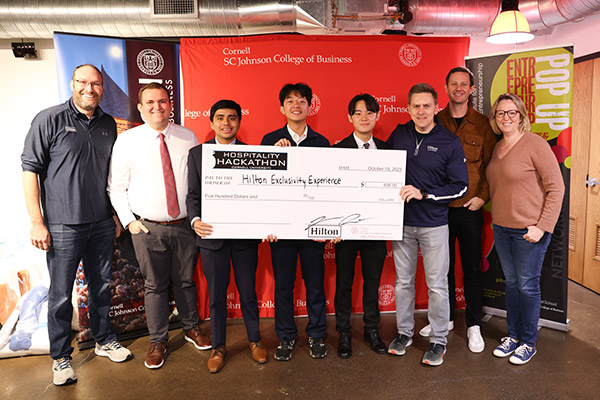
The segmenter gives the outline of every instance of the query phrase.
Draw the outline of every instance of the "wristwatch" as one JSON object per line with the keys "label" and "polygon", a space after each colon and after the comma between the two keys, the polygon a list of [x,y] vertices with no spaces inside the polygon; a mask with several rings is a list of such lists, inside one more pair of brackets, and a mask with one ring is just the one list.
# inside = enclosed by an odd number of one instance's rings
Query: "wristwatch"
{"label": "wristwatch", "polygon": [[421,195],[423,196],[422,199],[423,200],[427,199],[428,197],[428,193],[424,190],[420,190]]}

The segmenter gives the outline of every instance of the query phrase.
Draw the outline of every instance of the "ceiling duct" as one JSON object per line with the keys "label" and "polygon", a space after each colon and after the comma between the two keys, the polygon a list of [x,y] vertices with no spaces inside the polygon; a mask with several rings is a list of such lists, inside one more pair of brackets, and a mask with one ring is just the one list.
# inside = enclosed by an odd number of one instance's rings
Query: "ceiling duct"
{"label": "ceiling duct", "polygon": [[[315,34],[325,33],[325,18],[328,7],[327,2],[312,0],[191,0],[197,4],[197,12],[194,18],[172,18],[173,13],[166,19],[152,19],[152,8],[149,0],[0,0],[0,38],[51,38],[54,31],[105,36],[126,37],[187,37],[241,35],[286,32],[297,32]],[[167,3],[186,2],[181,0],[172,1],[162,0]],[[157,5],[161,0],[154,0]]]}
{"label": "ceiling duct", "polygon": [[[414,16],[413,20],[404,26],[405,31],[415,34],[461,35],[487,35],[491,25],[500,8],[500,0],[449,0],[442,2],[435,0],[409,0],[409,10]],[[581,21],[584,17],[600,12],[600,0],[519,0],[519,9],[527,19],[532,32],[540,32],[564,23]]]}
{"label": "ceiling duct", "polygon": [[[0,0],[0,38],[51,38],[54,31],[105,36],[158,38],[171,37],[231,36],[288,32],[296,32],[308,34],[337,34],[342,33],[365,34],[376,34],[386,29],[403,30],[412,34],[458,35],[487,35],[490,26],[500,7],[499,0],[393,0],[278,0],[153,0],[156,6],[160,2],[168,4],[193,2],[197,7],[197,12],[190,12],[191,18],[153,18],[150,0]],[[518,7],[528,20],[532,31],[537,33],[567,22],[576,22],[587,16],[600,12],[600,0],[521,0]],[[387,4],[401,4],[405,15],[412,15],[412,20],[406,18]]]}

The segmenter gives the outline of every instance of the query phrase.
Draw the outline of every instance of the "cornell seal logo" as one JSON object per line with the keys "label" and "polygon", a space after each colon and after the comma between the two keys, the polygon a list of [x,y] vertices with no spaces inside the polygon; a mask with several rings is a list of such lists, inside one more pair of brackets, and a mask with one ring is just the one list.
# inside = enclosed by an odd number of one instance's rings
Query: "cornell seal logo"
{"label": "cornell seal logo", "polygon": [[384,306],[386,306],[392,304],[395,300],[395,289],[393,285],[388,284],[384,284],[379,287],[379,305]]}
{"label": "cornell seal logo", "polygon": [[308,113],[308,116],[313,116],[317,114],[320,110],[321,106],[321,101],[319,97],[314,93],[313,94],[311,106]]}
{"label": "cornell seal logo", "polygon": [[153,49],[144,49],[138,54],[137,59],[137,64],[140,71],[147,75],[156,75],[162,71],[164,67],[164,60],[161,54],[157,51]]}
{"label": "cornell seal logo", "polygon": [[420,62],[422,58],[422,54],[420,48],[416,45],[412,43],[406,43],[400,47],[398,54],[400,60],[405,66],[409,67],[413,67],[417,66]]}

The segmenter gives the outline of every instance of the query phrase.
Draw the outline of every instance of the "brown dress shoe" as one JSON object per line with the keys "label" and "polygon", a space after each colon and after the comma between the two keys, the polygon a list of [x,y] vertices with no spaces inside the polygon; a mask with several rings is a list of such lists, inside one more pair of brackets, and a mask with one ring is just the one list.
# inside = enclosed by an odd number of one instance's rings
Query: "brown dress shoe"
{"label": "brown dress shoe", "polygon": [[262,364],[263,364],[267,362],[268,354],[267,350],[263,347],[262,343],[260,341],[258,342],[250,342],[249,345],[250,350],[252,355],[252,357],[257,363]]}
{"label": "brown dress shoe", "polygon": [[157,342],[155,343],[151,343],[150,347],[147,353],[145,360],[145,366],[150,369],[156,369],[160,368],[164,364],[166,351],[167,351],[167,346],[165,342]]}
{"label": "brown dress shoe", "polygon": [[185,333],[185,340],[192,343],[198,350],[208,350],[212,348],[211,340],[210,337],[205,334],[199,327],[195,327]]}
{"label": "brown dress shoe", "polygon": [[207,363],[207,366],[210,373],[217,373],[223,368],[224,364],[224,360],[226,352],[226,347],[218,347],[220,348],[213,349]]}

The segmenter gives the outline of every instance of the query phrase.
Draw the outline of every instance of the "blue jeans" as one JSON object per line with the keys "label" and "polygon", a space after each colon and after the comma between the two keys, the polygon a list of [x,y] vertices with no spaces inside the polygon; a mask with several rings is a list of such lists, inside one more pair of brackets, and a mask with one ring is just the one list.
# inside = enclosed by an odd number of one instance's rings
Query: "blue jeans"
{"label": "blue jeans", "polygon": [[113,248],[113,242],[115,231],[115,221],[111,218],[96,223],[80,224],[75,225],[49,224],[48,229],[50,233],[51,243],[47,258],[50,280],[48,310],[48,327],[50,343],[50,354],[53,359],[70,356],[73,350],[71,343],[71,323],[73,311],[71,300],[74,282],[79,262],[83,259],[83,266],[88,288],[88,309],[92,333],[96,342],[103,344],[117,339],[110,326],[109,312],[111,304],[110,285]]}
{"label": "blue jeans", "polygon": [[503,272],[505,276],[506,290],[505,296],[507,316],[507,327],[509,336],[534,347],[537,339],[537,327],[539,320],[541,301],[540,279],[542,266],[545,254],[552,234],[546,232],[538,243],[527,242],[523,237],[527,229],[516,229],[493,225],[495,247],[497,251]]}

